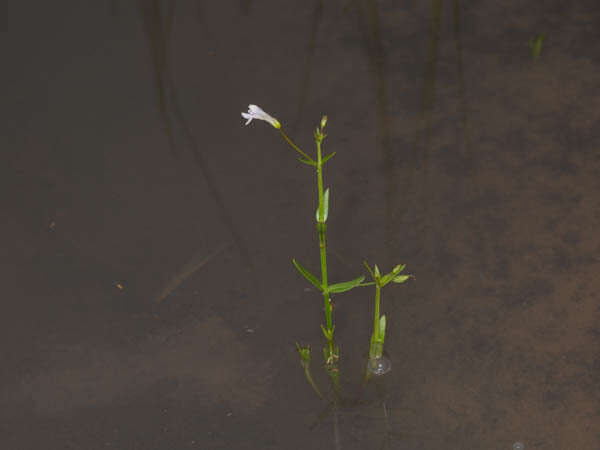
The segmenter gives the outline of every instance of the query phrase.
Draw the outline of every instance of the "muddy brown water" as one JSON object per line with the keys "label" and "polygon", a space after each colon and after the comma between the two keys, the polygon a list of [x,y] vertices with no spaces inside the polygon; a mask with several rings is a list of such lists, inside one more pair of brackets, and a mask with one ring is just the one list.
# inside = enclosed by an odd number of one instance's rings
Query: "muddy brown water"
{"label": "muddy brown water", "polygon": [[[257,1],[205,2],[6,2],[3,69],[4,87],[1,140],[3,312],[1,318],[0,447],[8,449],[424,449],[510,449],[520,441],[525,449],[590,450],[600,449],[600,232],[600,27],[598,2],[410,2],[358,0],[293,2]],[[389,373],[370,382],[361,402],[328,404],[313,393],[300,366],[294,343],[311,344],[315,382],[327,393],[329,385],[320,363],[322,300],[292,268],[292,256],[317,273],[318,257],[314,218],[316,202],[314,171],[299,162],[274,129],[262,121],[245,127],[239,114],[254,102],[276,117],[301,148],[313,154],[312,131],[324,113],[329,115],[325,150],[338,152],[326,167],[325,184],[331,188],[328,234],[330,279],[342,281],[363,274],[362,259],[388,270],[402,262],[417,279],[383,290],[383,309],[389,319],[386,349],[394,365]],[[334,319],[341,351],[340,376],[344,396],[358,399],[370,333],[373,292],[366,288],[335,296]],[[545,32],[540,58],[532,59],[528,41]]]}

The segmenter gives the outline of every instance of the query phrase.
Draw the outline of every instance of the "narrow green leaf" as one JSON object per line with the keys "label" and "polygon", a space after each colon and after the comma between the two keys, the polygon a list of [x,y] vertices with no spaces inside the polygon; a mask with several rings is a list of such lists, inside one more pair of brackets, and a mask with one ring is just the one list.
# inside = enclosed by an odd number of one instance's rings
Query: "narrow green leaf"
{"label": "narrow green leaf", "polygon": [[374,270],[375,278],[378,279],[380,278],[380,272],[378,267],[375,263]]}
{"label": "narrow green leaf", "polygon": [[321,222],[319,215],[319,208],[317,208],[316,213],[316,221],[320,223],[325,223],[327,219],[328,215],[329,201],[329,188],[327,188],[323,195],[323,219]]}
{"label": "narrow green leaf", "polygon": [[328,217],[329,201],[330,191],[328,187],[324,193],[323,200],[324,205],[323,206],[323,222],[327,222],[326,221]]}
{"label": "narrow green leaf", "polygon": [[302,347],[296,342],[297,349],[303,362],[308,363],[310,362],[310,350],[311,352],[310,346],[304,347]]}
{"label": "narrow green leaf", "polygon": [[322,158],[322,164],[323,164],[330,159],[337,153],[335,152],[330,153],[332,154],[326,155],[326,156]]}
{"label": "narrow green leaf", "polygon": [[329,340],[332,339],[334,330],[335,330],[335,324],[333,327],[331,331],[327,330],[321,323],[321,328],[325,338]]}
{"label": "narrow green leaf", "polygon": [[403,264],[395,266],[392,272],[395,275],[403,271],[406,266],[406,264]]}
{"label": "narrow green leaf", "polygon": [[386,324],[386,316],[382,315],[379,320],[379,338],[381,343],[383,343],[385,338]]}
{"label": "narrow green leaf", "polygon": [[380,282],[380,286],[382,287],[389,283],[394,277],[395,276],[393,272],[391,272],[381,277]]}
{"label": "narrow green leaf", "polygon": [[402,265],[398,265],[394,267],[393,271],[381,277],[380,283],[381,287],[385,286],[386,285],[403,270],[407,266],[404,264]]}
{"label": "narrow green leaf", "polygon": [[411,276],[409,275],[399,275],[393,279],[393,282],[398,283],[402,283],[408,280]]}
{"label": "narrow green leaf", "polygon": [[339,293],[348,291],[360,285],[360,284],[365,278],[365,276],[362,276],[355,279],[345,282],[333,284],[328,287],[328,291],[331,293]]}
{"label": "narrow green leaf", "polygon": [[294,259],[293,258],[293,263],[299,272],[310,282],[321,291],[323,291],[323,289],[319,280],[313,275],[304,268]]}
{"label": "narrow green leaf", "polygon": [[363,261],[363,263],[368,270],[371,275],[373,279],[375,279],[375,275],[374,273],[366,261]]}
{"label": "narrow green leaf", "polygon": [[315,168],[317,164],[313,159],[309,160],[302,158],[298,158],[299,161],[303,163],[311,166],[315,166]]}

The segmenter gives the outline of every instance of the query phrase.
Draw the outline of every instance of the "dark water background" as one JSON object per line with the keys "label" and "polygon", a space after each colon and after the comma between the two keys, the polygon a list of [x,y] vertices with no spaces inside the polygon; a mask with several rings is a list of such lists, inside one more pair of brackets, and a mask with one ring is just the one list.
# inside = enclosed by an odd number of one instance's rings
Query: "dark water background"
{"label": "dark water background", "polygon": [[[0,448],[17,449],[506,449],[521,441],[526,449],[593,450],[600,448],[600,131],[600,8],[597,1],[271,1],[3,1],[2,50],[1,214],[3,310],[0,320]],[[316,196],[313,170],[300,164],[275,130],[262,121],[244,128],[240,113],[254,102],[277,117],[300,146],[313,153],[312,131],[324,113],[329,114],[325,149],[338,152],[325,171],[332,195],[328,226],[331,279],[344,280],[363,274],[363,258],[387,270],[404,261],[417,280],[383,290],[383,307],[388,317],[387,350],[394,365],[391,373],[370,382],[362,404],[330,406],[312,392],[300,367],[295,342],[313,345],[315,379],[325,391],[328,381],[320,366],[322,299],[291,267],[292,256],[317,273],[318,255],[314,219]],[[372,292],[366,288],[335,297],[334,319],[341,352],[341,381],[346,396],[359,393],[371,328]],[[534,61],[527,42],[541,32],[546,33],[541,56]]]}

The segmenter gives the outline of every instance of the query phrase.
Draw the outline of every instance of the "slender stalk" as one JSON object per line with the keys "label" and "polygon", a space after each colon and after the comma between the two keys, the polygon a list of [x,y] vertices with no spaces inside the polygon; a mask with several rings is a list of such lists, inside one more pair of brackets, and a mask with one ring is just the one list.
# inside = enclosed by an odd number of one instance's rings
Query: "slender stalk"
{"label": "slender stalk", "polygon": [[333,331],[332,310],[331,302],[329,294],[327,290],[328,286],[327,261],[326,252],[326,239],[325,237],[326,225],[324,221],[324,203],[323,178],[321,140],[316,138],[317,152],[317,172],[318,194],[318,203],[319,201],[318,211],[317,226],[319,241],[322,283],[324,290],[323,294],[324,300],[324,307],[326,318],[326,327],[329,334],[328,341],[328,362],[333,362],[334,348],[332,336]]}
{"label": "slender stalk", "polygon": [[373,336],[375,340],[379,340],[379,331],[380,307],[381,289],[379,285],[376,285],[375,301],[374,316],[374,331]]}
{"label": "slender stalk", "polygon": [[318,199],[317,229],[318,233],[321,268],[321,284],[323,288],[324,307],[326,319],[327,342],[326,355],[327,364],[333,364],[336,356],[334,349],[333,338],[333,330],[332,309],[330,297],[328,291],[327,259],[326,254],[326,240],[325,235],[326,227],[324,213],[323,165],[321,143],[324,138],[323,129],[327,120],[324,118],[321,123],[321,129],[317,129],[315,136],[315,140],[317,147],[317,159],[316,161],[299,148],[286,134],[281,127],[279,129],[282,136],[290,146],[304,157],[308,161],[313,162],[317,169]]}
{"label": "slender stalk", "polygon": [[322,224],[324,209],[324,205],[323,198],[324,194],[323,191],[322,156],[321,143],[318,139],[316,143],[317,145],[317,171],[318,193],[319,209],[318,222]]}
{"label": "slender stalk", "polygon": [[381,338],[380,333],[380,310],[381,288],[377,282],[376,287],[375,299],[373,332],[371,340],[369,355],[370,358],[376,358],[380,357]]}
{"label": "slender stalk", "polygon": [[283,137],[288,143],[291,146],[305,158],[310,161],[313,159],[309,156],[303,151],[294,143],[291,140],[285,133],[281,127],[280,129],[279,129]]}
{"label": "slender stalk", "polygon": [[[375,283],[376,288],[374,313],[373,324],[373,333],[371,339],[369,350],[369,360],[375,360],[382,356],[382,348],[380,330],[380,320],[381,298],[381,287],[377,279]],[[363,381],[363,387],[367,384],[371,376],[371,373],[368,366]]]}

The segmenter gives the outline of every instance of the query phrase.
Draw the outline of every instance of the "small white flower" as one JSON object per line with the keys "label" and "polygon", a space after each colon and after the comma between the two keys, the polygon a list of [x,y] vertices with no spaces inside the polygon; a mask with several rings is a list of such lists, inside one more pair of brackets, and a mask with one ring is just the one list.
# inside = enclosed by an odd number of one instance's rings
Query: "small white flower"
{"label": "small white flower", "polygon": [[251,104],[248,108],[248,113],[241,113],[242,117],[247,120],[246,125],[247,125],[254,119],[262,120],[270,123],[274,128],[280,129],[281,126],[278,120],[268,114],[256,105]]}

